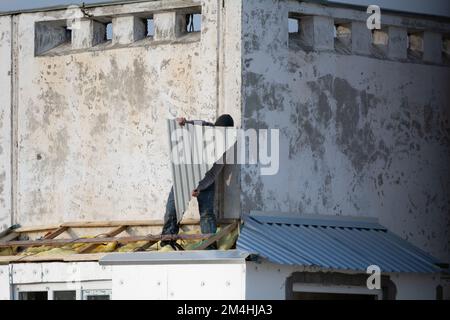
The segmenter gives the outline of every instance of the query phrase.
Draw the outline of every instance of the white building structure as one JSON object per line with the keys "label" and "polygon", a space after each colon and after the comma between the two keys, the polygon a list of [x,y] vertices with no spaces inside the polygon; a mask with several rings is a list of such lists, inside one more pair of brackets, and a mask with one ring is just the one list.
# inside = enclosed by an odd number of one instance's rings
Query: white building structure
{"label": "white building structure", "polygon": [[[245,218],[236,251],[115,253],[109,256],[25,259],[9,254],[0,266],[0,299],[39,298],[197,298],[238,299],[343,297],[338,294],[398,299],[421,298],[428,299],[449,298],[449,278],[445,270],[449,264],[450,160],[450,21],[447,13],[439,17],[417,13],[382,10],[381,30],[368,30],[366,8],[288,0],[151,0],[139,2],[90,5],[83,8],[52,8],[0,14],[0,232],[20,223],[22,238],[38,239],[45,234],[41,225],[61,226],[68,222],[105,221],[138,221],[163,218],[166,198],[172,184],[166,133],[166,119],[181,116],[212,121],[218,114],[229,113],[241,129],[280,129],[280,167],[276,175],[260,176],[261,165],[230,166],[218,185],[217,215],[225,219],[239,219],[257,211],[273,217],[288,216],[301,222],[285,222],[281,225],[302,225],[304,216],[328,216],[333,221],[378,221],[382,228],[403,240],[397,245],[417,258],[404,263],[388,260],[394,271],[382,272],[386,291],[367,291],[363,284],[368,275],[361,268],[327,268],[319,256],[308,257],[310,264],[276,260],[272,254],[263,254],[274,242],[262,239],[252,247],[253,235],[243,243],[247,223]],[[87,236],[80,230],[64,229],[56,239],[69,239]],[[416,272],[408,268],[427,268],[436,261],[442,269]],[[314,250],[312,245],[297,241],[298,250]],[[188,28],[189,17],[202,20],[194,29]],[[196,218],[195,200],[185,217]],[[337,225],[322,226],[321,218],[312,226],[331,229]],[[296,233],[286,237],[288,247],[290,239],[306,235]],[[359,264],[369,260],[359,251]],[[373,264],[383,264],[383,259],[373,258]],[[272,252],[281,252],[279,241]],[[112,29],[111,40],[105,30]],[[131,226],[126,232],[137,234]]]}

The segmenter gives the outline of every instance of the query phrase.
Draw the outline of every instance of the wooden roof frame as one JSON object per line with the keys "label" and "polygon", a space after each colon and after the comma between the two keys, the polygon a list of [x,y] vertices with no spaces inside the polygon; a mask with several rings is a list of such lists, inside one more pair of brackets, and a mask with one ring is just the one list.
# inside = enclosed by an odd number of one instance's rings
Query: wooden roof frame
{"label": "wooden roof frame", "polygon": [[[142,236],[132,236],[116,237],[129,227],[150,226],[162,226],[164,221],[158,220],[132,221],[105,221],[83,222],[70,222],[59,225],[30,227],[21,227],[9,228],[2,233],[0,239],[0,249],[9,248],[24,248],[44,246],[57,247],[75,243],[88,244],[79,253],[67,255],[37,256],[32,255],[28,256],[21,256],[17,255],[9,256],[0,256],[0,264],[20,262],[69,261],[96,261],[108,253],[90,253],[98,246],[105,243],[118,242],[116,243],[125,244],[135,242],[145,241],[147,242],[133,251],[144,251],[157,242],[161,240],[204,240],[194,249],[199,250],[205,249],[215,242],[218,241],[233,231],[239,224],[239,219],[218,219],[218,225],[227,225],[215,234],[196,234],[158,235],[150,234]],[[84,238],[54,239],[71,228],[109,228],[111,227],[115,228],[107,232],[100,234],[93,238]],[[16,240],[21,234],[48,231],[42,238],[35,240]],[[199,225],[199,220],[187,219],[179,223],[182,225]]]}

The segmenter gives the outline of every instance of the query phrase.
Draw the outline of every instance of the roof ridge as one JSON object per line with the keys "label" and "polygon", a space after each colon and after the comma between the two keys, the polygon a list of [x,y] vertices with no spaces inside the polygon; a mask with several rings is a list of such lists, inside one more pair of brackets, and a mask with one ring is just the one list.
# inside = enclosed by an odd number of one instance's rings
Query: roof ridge
{"label": "roof ridge", "polygon": [[309,225],[329,227],[336,227],[359,228],[382,230],[387,230],[387,228],[378,223],[378,219],[370,217],[341,216],[323,215],[299,215],[282,213],[268,212],[262,212],[252,211],[248,217],[261,223],[277,223],[288,224]]}

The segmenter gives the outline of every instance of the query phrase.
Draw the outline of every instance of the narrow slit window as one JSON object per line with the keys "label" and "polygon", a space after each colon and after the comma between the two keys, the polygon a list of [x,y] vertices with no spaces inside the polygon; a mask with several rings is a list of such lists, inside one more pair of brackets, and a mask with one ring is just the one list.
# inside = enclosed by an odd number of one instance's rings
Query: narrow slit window
{"label": "narrow slit window", "polygon": [[18,300],[26,300],[37,301],[48,300],[48,292],[46,291],[36,291],[32,292],[19,292]]}
{"label": "narrow slit window", "polygon": [[200,32],[201,30],[201,13],[195,13],[193,14],[188,14],[186,17],[186,30],[188,33],[193,32]]}
{"label": "narrow slit window", "polygon": [[106,31],[105,40],[108,41],[112,40],[113,36],[113,27],[112,22],[106,24]]}
{"label": "narrow slit window", "polygon": [[450,36],[444,36],[443,39],[442,43],[443,47],[443,53],[447,55],[448,56],[450,56]]}
{"label": "narrow slit window", "polygon": [[442,38],[442,60],[446,65],[450,65],[450,35],[444,34]]}
{"label": "narrow slit window", "polygon": [[335,27],[335,37],[338,38],[350,38],[351,36],[351,29],[349,24],[336,24]]}
{"label": "narrow slit window", "polygon": [[373,44],[379,46],[387,46],[389,41],[389,37],[387,32],[383,30],[373,30]]}
{"label": "narrow slit window", "polygon": [[83,290],[82,293],[82,300],[111,300],[111,290]]}
{"label": "narrow slit window", "polygon": [[293,18],[289,18],[288,21],[288,30],[289,34],[298,34],[300,30],[300,23],[299,19]]}
{"label": "narrow slit window", "polygon": [[35,43],[35,55],[37,56],[46,53],[46,52],[62,45],[66,45],[71,43],[72,36],[71,27],[68,26],[67,21],[63,20],[59,21],[51,21],[35,22],[35,33],[34,37]]}
{"label": "narrow slit window", "polygon": [[72,37],[72,29],[66,26],[65,28],[64,26],[65,32],[65,34],[66,42],[69,42],[70,44]]}
{"label": "narrow slit window", "polygon": [[150,18],[146,19],[146,36],[149,37],[153,37],[154,35],[154,22],[153,18]]}
{"label": "narrow slit window", "polygon": [[70,290],[66,290],[68,291],[54,291],[53,294],[53,300],[76,300],[76,291]]}
{"label": "narrow slit window", "polygon": [[408,35],[408,49],[415,52],[422,52],[423,50],[423,33],[419,32],[409,32]]}
{"label": "narrow slit window", "polygon": [[346,46],[350,46],[352,34],[351,33],[351,24],[343,23],[338,23],[340,24],[335,24],[334,31],[334,39],[338,41]]}

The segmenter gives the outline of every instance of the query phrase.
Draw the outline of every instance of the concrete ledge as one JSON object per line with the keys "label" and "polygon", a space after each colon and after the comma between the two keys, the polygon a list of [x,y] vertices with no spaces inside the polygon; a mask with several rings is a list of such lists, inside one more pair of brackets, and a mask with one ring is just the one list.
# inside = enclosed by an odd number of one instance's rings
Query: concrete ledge
{"label": "concrete ledge", "polygon": [[157,41],[152,37],[145,37],[145,38],[132,43],[126,44],[114,44],[110,41],[103,43],[93,47],[85,48],[75,49],[69,45],[61,45],[42,54],[38,57],[63,56],[63,55],[76,54],[86,52],[99,52],[107,50],[111,50],[129,48],[138,48],[143,47],[154,48],[159,46],[170,45],[179,45],[192,44],[199,43],[201,39],[201,34],[197,32],[195,33],[189,33],[182,36],[176,39],[172,40],[163,40]]}

